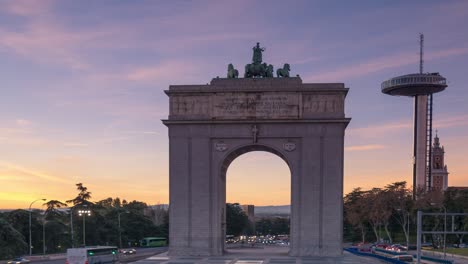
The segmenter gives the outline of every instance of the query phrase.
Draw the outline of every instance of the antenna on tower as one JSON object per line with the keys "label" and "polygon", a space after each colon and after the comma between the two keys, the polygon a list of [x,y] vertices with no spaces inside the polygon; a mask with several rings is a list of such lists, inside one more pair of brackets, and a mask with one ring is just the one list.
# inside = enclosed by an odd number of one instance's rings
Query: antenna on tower
{"label": "antenna on tower", "polygon": [[424,40],[424,36],[421,32],[420,35],[420,68],[419,66],[420,70],[420,74],[424,73],[423,72],[423,63],[424,63],[423,59],[424,51],[423,53]]}

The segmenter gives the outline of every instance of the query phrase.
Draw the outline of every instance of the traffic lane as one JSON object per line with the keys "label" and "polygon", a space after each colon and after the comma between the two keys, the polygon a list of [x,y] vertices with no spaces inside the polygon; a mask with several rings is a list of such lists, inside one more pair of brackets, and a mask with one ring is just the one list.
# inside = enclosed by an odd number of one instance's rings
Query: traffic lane
{"label": "traffic lane", "polygon": [[[121,263],[126,263],[140,260],[158,254],[168,251],[168,247],[158,247],[156,248],[135,248],[136,250],[136,254],[128,255],[120,254],[119,257]],[[34,264],[64,264],[66,259],[65,258],[65,254],[64,257],[59,259],[49,260],[44,260],[32,261],[29,263]]]}
{"label": "traffic lane", "polygon": [[126,255],[121,254],[119,257],[121,263],[125,263],[132,262],[144,259],[154,255],[160,254],[167,251],[169,247],[158,247],[156,248],[135,248],[136,250],[136,254]]}

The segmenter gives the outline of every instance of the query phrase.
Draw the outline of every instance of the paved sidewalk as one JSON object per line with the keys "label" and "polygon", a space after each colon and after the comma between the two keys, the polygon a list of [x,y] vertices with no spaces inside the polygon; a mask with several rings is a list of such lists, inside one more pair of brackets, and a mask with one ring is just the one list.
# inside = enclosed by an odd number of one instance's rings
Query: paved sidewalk
{"label": "paved sidewalk", "polygon": [[383,263],[376,259],[357,256],[345,251],[342,257],[291,257],[287,256],[288,247],[282,248],[272,247],[274,248],[252,249],[230,249],[226,255],[214,257],[168,257],[166,252],[134,263],[141,264],[200,264],[204,263],[211,264],[357,264],[370,264]]}

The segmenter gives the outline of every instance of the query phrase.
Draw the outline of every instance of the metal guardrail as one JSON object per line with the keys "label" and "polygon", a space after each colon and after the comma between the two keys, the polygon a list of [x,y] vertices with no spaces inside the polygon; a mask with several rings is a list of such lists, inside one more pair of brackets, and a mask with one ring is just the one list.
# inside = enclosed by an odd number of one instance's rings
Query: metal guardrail
{"label": "metal guardrail", "polygon": [[[421,258],[422,260],[426,260],[437,263],[448,264],[452,264],[455,262],[451,260],[446,260],[438,258],[426,256],[423,256],[422,254]],[[417,259],[417,254],[416,255],[412,255]]]}
{"label": "metal guardrail", "polygon": [[415,74],[417,75],[406,75],[393,78],[389,80],[383,82],[381,85],[382,90],[390,87],[410,85],[446,85],[446,78],[443,77],[439,75]]}
{"label": "metal guardrail", "polygon": [[373,254],[371,253],[361,252],[356,248],[344,248],[344,250],[351,253],[356,255],[370,257],[378,259],[389,263],[398,264],[407,264],[407,262],[401,261],[397,259],[394,259],[386,257],[379,255]]}

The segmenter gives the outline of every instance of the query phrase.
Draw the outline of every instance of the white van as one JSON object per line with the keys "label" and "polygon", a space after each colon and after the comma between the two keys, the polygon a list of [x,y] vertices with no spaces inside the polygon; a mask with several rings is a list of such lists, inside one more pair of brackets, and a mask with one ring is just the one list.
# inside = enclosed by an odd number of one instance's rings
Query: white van
{"label": "white van", "polygon": [[66,264],[98,264],[111,263],[115,263],[119,261],[118,251],[118,247],[102,246],[97,247],[75,248],[71,248],[67,249],[67,255]]}

